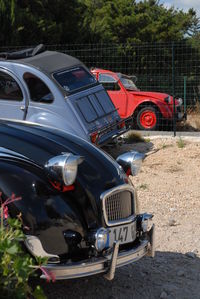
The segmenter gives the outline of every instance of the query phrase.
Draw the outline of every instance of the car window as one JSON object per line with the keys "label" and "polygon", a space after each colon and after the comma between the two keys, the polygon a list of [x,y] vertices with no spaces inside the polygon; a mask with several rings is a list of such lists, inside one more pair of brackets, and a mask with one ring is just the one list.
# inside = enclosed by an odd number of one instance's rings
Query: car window
{"label": "car window", "polygon": [[121,81],[121,82],[125,88],[129,90],[138,91],[138,89],[134,81],[138,80],[137,79],[136,76],[127,76],[120,73],[118,75]]}
{"label": "car window", "polygon": [[106,90],[116,91],[120,90],[120,86],[118,85],[117,81],[112,75],[106,74],[99,74],[99,82],[103,85]]}
{"label": "car window", "polygon": [[30,73],[25,73],[24,75],[24,79],[26,83],[29,90],[31,101],[43,103],[52,103],[54,99],[53,95],[50,90],[44,82],[36,76]]}
{"label": "car window", "polygon": [[23,100],[23,94],[18,84],[14,79],[13,77],[12,77],[8,74],[4,72],[0,72],[0,99],[2,100],[21,101]]}
{"label": "car window", "polygon": [[96,79],[87,71],[82,67],[78,67],[68,70],[59,71],[53,74],[53,76],[55,79],[59,84],[63,88],[67,91],[70,92],[87,86],[92,84],[96,83]]}

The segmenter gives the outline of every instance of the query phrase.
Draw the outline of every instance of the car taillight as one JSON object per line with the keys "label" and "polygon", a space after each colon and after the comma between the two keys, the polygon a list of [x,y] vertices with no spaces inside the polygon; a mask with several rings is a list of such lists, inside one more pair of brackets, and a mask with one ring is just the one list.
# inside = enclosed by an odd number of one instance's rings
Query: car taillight
{"label": "car taillight", "polygon": [[97,141],[99,136],[98,132],[95,132],[90,135],[91,142],[95,144]]}
{"label": "car taillight", "polygon": [[119,124],[118,125],[118,129],[124,128],[125,126],[125,121],[123,121]]}

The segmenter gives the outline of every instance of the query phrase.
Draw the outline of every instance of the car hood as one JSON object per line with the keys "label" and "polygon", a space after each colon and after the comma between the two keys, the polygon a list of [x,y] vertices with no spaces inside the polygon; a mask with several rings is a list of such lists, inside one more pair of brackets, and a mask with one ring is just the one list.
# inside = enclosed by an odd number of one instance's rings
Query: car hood
{"label": "car hood", "polygon": [[127,178],[126,176],[117,163],[117,162],[101,150],[84,140],[75,136],[59,130],[34,124],[28,124],[24,122],[0,121],[0,146],[9,149],[27,157],[40,165],[44,165],[49,159],[64,152],[70,152],[84,157],[84,161],[79,165],[77,179],[77,183],[82,191],[89,200],[91,205],[96,219],[100,217],[101,213],[100,195],[104,191],[127,182]]}
{"label": "car hood", "polygon": [[145,91],[147,92],[141,91],[127,91],[130,93],[136,96],[139,96],[144,97],[150,99],[155,99],[159,100],[164,101],[165,98],[169,96],[168,94],[164,93],[155,92],[151,92]]}

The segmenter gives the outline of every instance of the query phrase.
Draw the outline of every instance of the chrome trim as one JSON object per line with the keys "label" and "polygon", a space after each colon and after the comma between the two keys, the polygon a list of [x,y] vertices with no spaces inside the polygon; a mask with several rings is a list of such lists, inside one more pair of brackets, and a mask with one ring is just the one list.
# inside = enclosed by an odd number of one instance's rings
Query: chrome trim
{"label": "chrome trim", "polygon": [[116,160],[118,164],[122,166],[123,169],[126,173],[130,168],[132,176],[136,176],[137,175],[139,171],[143,160],[144,160],[145,156],[145,154],[137,152],[138,151],[131,151],[124,153],[117,157]]}
{"label": "chrome trim", "polygon": [[119,241],[116,241],[114,244],[112,257],[110,269],[108,273],[104,275],[105,278],[110,281],[111,280],[114,278],[117,262],[118,253],[119,249]]}
{"label": "chrome trim", "polygon": [[[102,251],[106,246],[108,239],[109,230],[102,227],[98,229],[95,234],[95,247],[97,251]],[[104,236],[105,237],[106,235],[106,241],[105,239],[103,245],[100,249],[98,245],[99,241],[99,236],[102,236],[100,237]]]}
{"label": "chrome trim", "polygon": [[135,213],[136,208],[135,203],[135,191],[133,187],[128,184],[123,184],[125,185],[121,185],[108,190],[102,193],[100,197],[102,204],[102,209],[105,222],[107,226],[114,226],[129,223],[135,220],[135,215],[133,214],[127,218],[116,221],[109,222],[106,214],[105,201],[106,198],[115,193],[124,191],[128,191],[132,193],[132,198],[134,210],[134,213]]}
{"label": "chrome trim", "polygon": [[26,238],[24,242],[27,248],[32,255],[38,257],[55,258],[55,263],[59,263],[60,261],[60,259],[58,255],[55,255],[47,253],[44,249],[41,243],[41,242],[38,237],[31,235],[26,235]]}
{"label": "chrome trim", "polygon": [[[73,153],[62,153],[61,155],[55,156],[50,159],[46,162],[45,167],[47,170],[49,175],[53,178],[62,182],[67,186],[73,184],[75,179],[76,179],[78,169],[78,165],[85,159],[83,157],[76,155],[71,154]],[[66,173],[66,169],[65,168],[67,165],[71,165],[75,166],[74,176],[74,180],[69,182],[67,181],[65,171]]]}
{"label": "chrome trim", "polygon": [[[110,267],[110,263],[112,260],[112,255],[106,256],[108,257],[94,258],[81,262],[73,263],[69,263],[61,265],[55,264],[48,264],[43,266],[44,269],[51,272],[55,276],[56,280],[78,278],[93,275],[109,271]],[[148,241],[143,239],[138,246],[131,249],[127,251],[122,251],[118,254],[116,262],[116,268],[135,262],[144,256],[148,254]],[[45,278],[45,275],[42,275],[41,278]]]}

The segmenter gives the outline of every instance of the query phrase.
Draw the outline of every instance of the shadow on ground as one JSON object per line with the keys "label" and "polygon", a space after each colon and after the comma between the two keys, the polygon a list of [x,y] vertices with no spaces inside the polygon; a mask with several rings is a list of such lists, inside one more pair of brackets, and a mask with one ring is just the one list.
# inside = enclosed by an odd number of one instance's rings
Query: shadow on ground
{"label": "shadow on ground", "polygon": [[116,270],[116,274],[114,280],[110,282],[106,280],[101,275],[74,280],[58,281],[49,284],[43,281],[41,284],[48,299],[58,299],[65,298],[76,299],[80,298],[84,299],[98,299],[102,298],[107,299],[154,299],[158,298],[177,299],[200,299],[200,259],[197,257],[193,258],[183,254],[172,252],[157,252],[155,258],[146,257],[134,264],[123,267]]}

